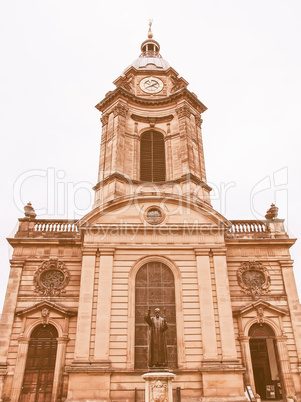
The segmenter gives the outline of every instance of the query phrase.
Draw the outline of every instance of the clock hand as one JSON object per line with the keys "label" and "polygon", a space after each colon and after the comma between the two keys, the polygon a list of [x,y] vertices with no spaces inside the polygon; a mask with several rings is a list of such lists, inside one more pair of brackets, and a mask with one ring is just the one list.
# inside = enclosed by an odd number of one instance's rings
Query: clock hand
{"label": "clock hand", "polygon": [[150,85],[149,84],[149,88],[158,87],[158,83],[154,82],[156,83],[154,83]]}

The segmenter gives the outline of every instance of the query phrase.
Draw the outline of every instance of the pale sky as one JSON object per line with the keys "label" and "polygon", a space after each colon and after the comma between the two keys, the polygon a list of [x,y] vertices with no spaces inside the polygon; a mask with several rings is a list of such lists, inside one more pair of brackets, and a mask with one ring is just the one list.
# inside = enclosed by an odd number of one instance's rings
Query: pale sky
{"label": "pale sky", "polygon": [[[147,37],[148,19],[152,17],[154,38],[160,43],[162,55],[180,75],[190,83],[189,88],[209,108],[203,115],[203,137],[208,183],[215,189],[213,206],[229,219],[262,219],[271,203],[275,201],[279,209],[279,218],[285,218],[290,236],[301,239],[300,187],[301,111],[301,2],[289,0],[221,0],[109,1],[58,1],[6,0],[0,4],[0,34],[1,48],[0,78],[1,188],[0,262],[1,266],[0,311],[3,302],[9,270],[10,251],[6,240],[15,230],[18,218],[23,216],[23,205],[31,200],[40,218],[77,218],[91,210],[91,186],[96,185],[101,131],[100,114],[94,107],[113,86],[112,82],[140,55],[140,45]],[[300,240],[291,249],[295,264],[295,274],[298,288],[301,295],[301,247]]]}

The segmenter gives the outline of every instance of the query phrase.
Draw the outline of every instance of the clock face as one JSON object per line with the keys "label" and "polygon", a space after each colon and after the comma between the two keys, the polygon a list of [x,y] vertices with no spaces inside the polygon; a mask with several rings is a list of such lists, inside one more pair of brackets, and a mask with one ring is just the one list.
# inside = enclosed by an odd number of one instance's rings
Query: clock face
{"label": "clock face", "polygon": [[163,83],[160,79],[152,77],[147,77],[140,81],[140,87],[144,92],[152,94],[160,92],[163,88]]}

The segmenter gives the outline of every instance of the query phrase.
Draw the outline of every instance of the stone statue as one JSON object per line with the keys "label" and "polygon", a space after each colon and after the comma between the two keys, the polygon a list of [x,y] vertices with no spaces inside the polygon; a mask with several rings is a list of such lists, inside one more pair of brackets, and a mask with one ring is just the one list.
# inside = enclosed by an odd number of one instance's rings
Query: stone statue
{"label": "stone statue", "polygon": [[145,320],[149,326],[151,330],[151,336],[149,350],[149,367],[167,367],[167,347],[166,343],[165,332],[168,328],[167,322],[164,318],[160,317],[160,309],[156,307],[155,312],[155,317],[150,317],[150,309],[148,309],[148,313],[145,317]]}

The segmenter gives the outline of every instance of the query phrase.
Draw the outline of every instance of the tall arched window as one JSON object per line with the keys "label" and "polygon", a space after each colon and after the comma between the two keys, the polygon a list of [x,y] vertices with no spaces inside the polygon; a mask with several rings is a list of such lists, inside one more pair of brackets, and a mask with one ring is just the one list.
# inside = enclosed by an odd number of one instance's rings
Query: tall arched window
{"label": "tall arched window", "polygon": [[40,325],[35,328],[30,339],[22,388],[22,389],[19,401],[23,402],[32,401],[50,401],[52,396],[53,383],[57,348],[57,341],[58,333],[55,327],[49,324],[45,326]]}
{"label": "tall arched window", "polygon": [[165,161],[165,147],[163,134],[152,130],[146,132],[142,134],[141,138],[140,149],[140,181],[156,182],[165,181],[166,174]]}
{"label": "tall arched window", "polygon": [[169,368],[177,368],[177,348],[176,325],[175,294],[175,287],[173,274],[169,267],[160,262],[149,262],[142,266],[139,270],[136,276],[135,289],[135,368],[147,369],[148,365],[148,345],[149,341],[148,336],[148,325],[144,319],[149,307],[151,310],[151,315],[154,315],[154,308],[160,308],[162,316],[167,319],[168,329],[166,332],[168,365]]}

